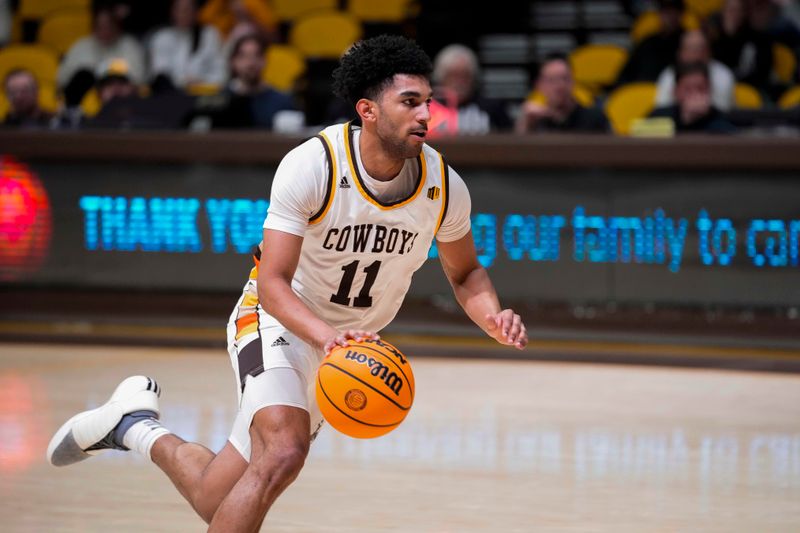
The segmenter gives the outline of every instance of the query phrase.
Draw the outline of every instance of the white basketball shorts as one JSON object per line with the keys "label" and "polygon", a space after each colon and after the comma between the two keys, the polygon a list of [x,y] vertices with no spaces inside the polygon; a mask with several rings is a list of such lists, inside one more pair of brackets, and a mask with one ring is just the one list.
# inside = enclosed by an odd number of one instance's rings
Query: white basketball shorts
{"label": "white basketball shorts", "polygon": [[323,419],[316,402],[315,387],[316,373],[323,355],[289,331],[259,309],[259,326],[251,333],[243,335],[233,320],[228,327],[228,348],[236,380],[239,403],[239,408],[229,440],[244,458],[249,461],[251,450],[249,429],[256,412],[265,407],[279,405],[296,407],[308,411],[310,416],[309,434],[314,438],[321,427]]}

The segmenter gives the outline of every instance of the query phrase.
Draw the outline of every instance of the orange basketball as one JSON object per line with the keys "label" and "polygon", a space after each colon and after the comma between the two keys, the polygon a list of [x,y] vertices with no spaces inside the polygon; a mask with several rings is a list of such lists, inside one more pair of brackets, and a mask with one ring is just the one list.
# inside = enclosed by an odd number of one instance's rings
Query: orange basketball
{"label": "orange basketball", "polygon": [[316,393],[317,401],[324,418],[338,431],[355,438],[374,438],[385,434],[397,427],[405,418],[413,403],[415,384],[411,367],[407,359],[397,348],[382,340],[366,340],[361,342],[352,341],[349,347],[337,347],[322,361],[317,374]]}

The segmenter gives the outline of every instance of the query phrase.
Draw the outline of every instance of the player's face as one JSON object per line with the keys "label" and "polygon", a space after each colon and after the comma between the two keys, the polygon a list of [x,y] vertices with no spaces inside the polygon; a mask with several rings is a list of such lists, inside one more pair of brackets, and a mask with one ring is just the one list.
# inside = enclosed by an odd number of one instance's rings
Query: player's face
{"label": "player's face", "polygon": [[394,77],[392,85],[384,89],[377,104],[379,112],[376,127],[377,134],[382,146],[391,156],[406,159],[418,156],[426,139],[428,128],[428,123],[431,117],[429,107],[432,97],[432,91],[429,81],[422,76],[400,74]]}

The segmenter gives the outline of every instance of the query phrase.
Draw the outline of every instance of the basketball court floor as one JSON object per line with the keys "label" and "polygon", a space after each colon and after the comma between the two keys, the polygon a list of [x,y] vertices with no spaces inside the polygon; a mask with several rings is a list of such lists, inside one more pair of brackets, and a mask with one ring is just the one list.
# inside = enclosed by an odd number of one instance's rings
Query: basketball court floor
{"label": "basketball court floor", "polygon": [[[409,417],[396,431],[376,440],[352,440],[326,428],[314,444],[305,470],[272,509],[262,530],[281,532],[414,532],[432,533],[561,531],[580,532],[676,531],[765,532],[800,531],[800,375],[657,367],[433,358],[412,355],[418,393]],[[156,467],[131,453],[110,452],[61,470],[44,464],[45,447],[53,431],[70,415],[103,402],[123,377],[140,372],[156,377],[162,385],[162,421],[176,433],[218,449],[223,445],[235,412],[234,382],[225,350],[66,345],[0,344],[0,532],[203,531],[204,526]]]}

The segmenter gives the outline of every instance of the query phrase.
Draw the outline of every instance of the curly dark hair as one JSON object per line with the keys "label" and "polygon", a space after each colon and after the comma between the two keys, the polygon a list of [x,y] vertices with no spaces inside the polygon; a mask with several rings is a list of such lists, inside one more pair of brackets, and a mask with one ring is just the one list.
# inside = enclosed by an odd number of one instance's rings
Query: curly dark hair
{"label": "curly dark hair", "polygon": [[420,75],[430,77],[432,66],[430,58],[415,42],[401,36],[382,35],[357,42],[341,58],[340,64],[333,73],[333,90],[336,95],[353,104],[362,98],[375,99],[389,85],[396,74]]}

